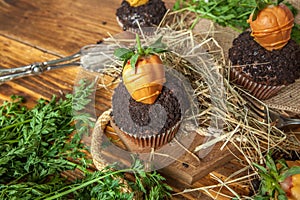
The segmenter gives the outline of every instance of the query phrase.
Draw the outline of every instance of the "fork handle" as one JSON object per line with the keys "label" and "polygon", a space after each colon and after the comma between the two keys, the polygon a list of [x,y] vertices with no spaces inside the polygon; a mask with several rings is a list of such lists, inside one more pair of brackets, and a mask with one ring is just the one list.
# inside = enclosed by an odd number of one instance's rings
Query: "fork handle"
{"label": "fork handle", "polygon": [[7,69],[0,69],[0,84],[4,83],[4,82],[23,77],[30,75],[36,75],[40,74],[45,71],[48,71],[54,69],[70,66],[79,66],[80,64],[79,60],[81,53],[80,51],[72,55],[57,59],[44,62],[40,62],[20,67]]}
{"label": "fork handle", "polygon": [[300,119],[287,118],[283,118],[282,116],[283,121],[282,125],[284,126],[293,125],[300,125]]}
{"label": "fork handle", "polygon": [[35,66],[31,65],[26,66],[17,68],[5,69],[0,69],[0,84],[4,83],[4,82],[12,80],[18,78],[24,77],[30,75],[34,73],[38,73],[31,69]]}

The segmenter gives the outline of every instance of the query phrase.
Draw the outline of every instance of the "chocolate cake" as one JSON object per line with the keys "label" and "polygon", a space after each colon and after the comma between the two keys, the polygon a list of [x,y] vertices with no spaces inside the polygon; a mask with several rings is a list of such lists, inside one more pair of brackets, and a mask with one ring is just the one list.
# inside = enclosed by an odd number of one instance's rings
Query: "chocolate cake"
{"label": "chocolate cake", "polygon": [[140,102],[136,102],[130,95],[122,82],[117,87],[114,92],[112,102],[112,124],[117,130],[118,134],[122,134],[126,140],[128,140],[134,143],[143,150],[154,148],[158,148],[168,142],[174,137],[176,132],[179,127],[185,111],[189,108],[189,104],[186,100],[186,93],[180,81],[171,74],[166,73],[166,77],[168,81],[164,85],[161,93],[154,104],[145,104]]}
{"label": "chocolate cake", "polygon": [[257,43],[250,34],[250,31],[245,31],[238,36],[233,42],[233,44],[229,51],[228,55],[232,65],[230,71],[230,77],[232,81],[242,86],[259,99],[266,99],[273,96],[282,88],[287,85],[292,83],[300,77],[300,46],[295,41],[291,40],[281,49],[279,50],[268,51]]}
{"label": "chocolate cake", "polygon": [[117,9],[116,13],[117,19],[121,27],[125,30],[132,28],[135,29],[139,28],[138,25],[138,22],[141,27],[151,27],[159,24],[163,18],[167,10],[163,1],[161,0],[149,0],[146,4],[139,6],[135,7],[131,6],[130,5],[126,0],[122,0],[121,7]]}

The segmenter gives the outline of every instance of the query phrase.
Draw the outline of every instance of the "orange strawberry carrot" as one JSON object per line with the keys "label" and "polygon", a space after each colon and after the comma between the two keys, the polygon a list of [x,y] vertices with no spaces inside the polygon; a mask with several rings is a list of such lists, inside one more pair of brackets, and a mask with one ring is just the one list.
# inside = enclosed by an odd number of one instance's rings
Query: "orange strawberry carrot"
{"label": "orange strawberry carrot", "polygon": [[159,53],[166,51],[165,45],[161,43],[161,37],[153,44],[146,48],[142,48],[138,34],[136,36],[137,44],[137,48],[133,50],[132,49],[120,48],[115,51],[115,56],[124,61],[123,67],[122,78],[125,86],[128,91],[134,100],[147,104],[153,104],[161,92],[163,85],[165,82],[165,72],[163,64],[158,54]]}
{"label": "orange strawberry carrot", "polygon": [[291,32],[294,25],[294,17],[290,9],[279,1],[274,2],[271,0],[256,0],[257,7],[256,8],[247,21],[250,25],[252,32],[251,34],[254,38],[254,40],[267,50],[275,50],[283,48],[287,44],[291,37]]}

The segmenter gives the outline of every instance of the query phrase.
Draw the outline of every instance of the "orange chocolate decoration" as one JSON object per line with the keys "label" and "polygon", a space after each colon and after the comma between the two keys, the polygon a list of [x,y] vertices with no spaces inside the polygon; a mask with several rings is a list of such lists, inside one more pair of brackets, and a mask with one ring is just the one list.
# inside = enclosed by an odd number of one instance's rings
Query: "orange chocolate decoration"
{"label": "orange chocolate decoration", "polygon": [[165,77],[165,73],[163,64],[159,56],[155,55],[149,55],[147,56],[142,56],[137,60],[136,67],[133,69],[129,61],[125,66],[122,75],[124,84],[130,94],[135,101],[147,104],[153,104],[161,92],[163,85],[166,81]]}
{"label": "orange chocolate decoration", "polygon": [[148,3],[148,0],[125,0],[131,5],[129,6],[137,7],[145,4]]}
{"label": "orange chocolate decoration", "polygon": [[[299,200],[300,198],[300,173],[296,174],[295,174],[288,177],[282,182],[280,184],[282,188],[286,193],[287,197],[288,200]],[[300,167],[300,160],[295,160],[297,161],[287,161],[287,164],[289,168],[294,167]],[[280,166],[281,165],[277,166],[280,167]]]}
{"label": "orange chocolate decoration", "polygon": [[294,18],[292,13],[288,7],[283,4],[279,4],[278,6],[270,5],[265,8],[258,13],[257,18],[253,21],[253,15],[252,13],[247,21],[250,25],[252,32],[251,34],[254,38],[256,42],[266,49],[270,51],[280,49],[286,45],[290,39],[291,31],[294,24]]}
{"label": "orange chocolate decoration", "polygon": [[121,60],[123,60],[123,70],[122,74],[123,82],[125,86],[132,98],[138,102],[141,102],[145,104],[153,104],[161,92],[163,85],[166,81],[164,67],[161,59],[157,54],[167,51],[166,46],[162,41],[162,36],[153,43],[146,47],[142,47],[140,39],[138,34],[136,34],[136,40],[137,44],[136,48],[132,49],[124,48],[120,48],[115,50],[114,55]]}
{"label": "orange chocolate decoration", "polygon": [[297,175],[293,175],[292,178],[293,187],[291,189],[291,193],[289,197],[288,195],[288,200],[299,200],[300,198],[300,174],[295,174]]}

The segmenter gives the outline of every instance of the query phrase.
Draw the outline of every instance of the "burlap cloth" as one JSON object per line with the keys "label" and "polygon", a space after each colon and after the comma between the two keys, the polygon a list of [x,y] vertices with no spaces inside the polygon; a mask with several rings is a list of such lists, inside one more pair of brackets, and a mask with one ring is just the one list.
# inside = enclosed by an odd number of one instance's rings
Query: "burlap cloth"
{"label": "burlap cloth", "polygon": [[[268,107],[273,108],[281,112],[284,112],[290,115],[296,115],[300,114],[300,78],[296,82],[283,88],[277,95],[269,99],[264,101],[264,102]],[[240,33],[228,27],[224,27],[214,24],[210,21],[206,19],[201,19],[197,24],[193,30],[195,33],[203,31],[208,31],[218,43],[222,47],[224,55],[226,59],[228,55],[228,49],[232,46],[232,42]],[[300,0],[290,0],[289,2],[299,10],[298,14],[295,18],[295,23],[300,24]]]}

